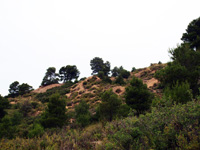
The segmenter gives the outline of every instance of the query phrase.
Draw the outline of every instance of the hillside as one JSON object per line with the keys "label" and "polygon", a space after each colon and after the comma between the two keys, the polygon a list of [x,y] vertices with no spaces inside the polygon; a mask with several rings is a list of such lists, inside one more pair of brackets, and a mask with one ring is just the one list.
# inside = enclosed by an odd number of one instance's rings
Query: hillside
{"label": "hillside", "polygon": [[[83,79],[75,83],[58,84],[54,84],[39,88],[28,94],[14,98],[9,98],[10,104],[12,105],[10,109],[6,109],[10,118],[14,117],[19,119],[21,123],[16,124],[17,132],[7,125],[9,130],[7,131],[10,136],[11,140],[1,139],[0,144],[0,149],[14,149],[14,144],[17,149],[99,149],[159,149],[164,149],[167,147],[173,149],[178,146],[181,149],[187,146],[187,149],[198,149],[199,145],[199,131],[200,105],[199,100],[190,102],[185,105],[180,104],[180,105],[169,106],[169,103],[162,98],[162,89],[159,89],[159,81],[154,78],[156,72],[166,67],[166,64],[153,64],[146,68],[138,69],[130,73],[130,76],[126,79],[124,79],[125,83],[124,85],[115,84],[116,77],[111,77],[112,84],[105,82],[96,75]],[[111,122],[95,122],[83,128],[79,128],[76,122],[74,114],[75,108],[83,100],[88,104],[91,114],[95,115],[97,108],[102,101],[102,93],[111,89],[120,99],[121,97],[123,103],[125,103],[124,97],[126,89],[134,76],[141,79],[143,83],[147,85],[149,91],[153,93],[157,98],[152,103],[152,111],[145,114],[146,115],[135,116],[134,111],[129,113],[129,116],[125,118],[120,118]],[[34,126],[34,121],[38,122],[37,120],[45,110],[49,102],[49,98],[53,93],[58,93],[65,99],[67,112],[69,121],[68,125],[61,129],[45,130],[39,126]],[[23,119],[16,113],[18,110],[25,115]],[[18,138],[12,138],[16,136]],[[29,137],[28,139],[23,137]]]}
{"label": "hillside", "polygon": [[[94,110],[101,101],[101,99],[100,95],[107,90],[112,89],[113,92],[118,95],[119,95],[122,99],[125,92],[125,88],[129,85],[129,83],[133,76],[142,79],[143,83],[146,84],[150,91],[159,96],[161,95],[161,90],[157,88],[158,84],[158,80],[154,78],[154,73],[159,70],[166,66],[166,64],[152,64],[150,67],[138,69],[131,73],[128,79],[124,79],[126,83],[125,85],[114,84],[104,83],[98,76],[94,75],[87,78],[72,85],[73,86],[68,86],[61,84],[54,84],[42,87],[41,87],[31,92],[34,93],[32,97],[30,95],[29,100],[38,101],[47,101],[40,97],[45,97],[45,98],[49,95],[53,94],[55,92],[60,92],[67,97],[67,104],[66,108],[70,111],[73,111],[75,106],[79,104],[80,100],[84,100],[89,104],[91,112],[94,112]],[[112,82],[113,82],[117,79],[115,77],[111,77]],[[12,102],[11,102],[11,104],[17,104]],[[13,98],[12,101],[14,101]]]}

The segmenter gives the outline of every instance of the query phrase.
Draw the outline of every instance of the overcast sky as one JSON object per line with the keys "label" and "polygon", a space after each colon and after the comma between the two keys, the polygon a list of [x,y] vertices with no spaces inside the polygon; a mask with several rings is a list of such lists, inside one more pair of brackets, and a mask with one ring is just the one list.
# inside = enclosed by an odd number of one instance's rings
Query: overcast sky
{"label": "overcast sky", "polygon": [[168,54],[169,48],[174,48],[179,43],[181,43],[180,39],[185,30],[190,22],[200,16],[200,1],[198,0],[120,0],[28,0],[0,0],[0,50],[1,54],[0,63],[0,94],[4,95],[8,94],[9,85],[16,80],[22,83],[27,83],[36,89],[40,85],[48,67],[56,67],[57,71],[63,66],[70,65],[76,65],[81,73],[79,77],[87,77],[91,75],[90,60],[97,56],[103,58],[104,61],[110,61],[112,69],[115,66],[121,66],[130,71],[132,67],[140,68],[147,67],[152,63],[156,63],[160,61],[164,63],[170,61]]}

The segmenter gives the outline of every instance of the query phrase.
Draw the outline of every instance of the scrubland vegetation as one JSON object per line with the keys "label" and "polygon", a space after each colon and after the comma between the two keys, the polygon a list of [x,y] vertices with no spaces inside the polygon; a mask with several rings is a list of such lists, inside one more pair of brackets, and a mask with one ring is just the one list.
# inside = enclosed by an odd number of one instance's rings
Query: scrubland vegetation
{"label": "scrubland vegetation", "polygon": [[41,92],[34,91],[32,87],[25,82],[20,85],[18,81],[11,83],[8,96],[4,97],[0,96],[0,149],[4,150],[27,149],[31,150],[38,149],[56,149],[107,149],[105,150],[154,149],[160,150],[169,149],[178,149],[197,150],[200,146],[200,37],[200,17],[190,23],[186,31],[181,38],[183,42],[175,48],[169,50],[172,61],[166,64],[159,62],[147,68],[139,69],[133,67],[131,71],[126,70],[122,66],[111,69],[108,61],[104,62],[102,58],[94,57],[90,62],[93,77],[78,79],[80,73],[76,66],[67,65],[61,68],[57,74],[55,67],[49,67],[46,72],[42,80],[40,88],[44,88],[54,84],[60,85]]}

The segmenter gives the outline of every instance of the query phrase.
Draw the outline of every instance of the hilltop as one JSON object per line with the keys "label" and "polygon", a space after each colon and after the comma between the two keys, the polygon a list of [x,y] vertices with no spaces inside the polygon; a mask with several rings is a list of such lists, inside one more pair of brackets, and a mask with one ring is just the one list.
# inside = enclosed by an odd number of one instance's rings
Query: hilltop
{"label": "hilltop", "polygon": [[[113,84],[116,79],[116,77],[110,77],[113,83],[112,84],[108,83],[104,83],[98,76],[94,75],[79,81],[76,83],[66,84],[53,84],[45,86],[42,86],[37,89],[34,90],[29,94],[22,96],[14,98],[9,99],[11,104],[13,104],[17,105],[18,103],[22,103],[27,99],[31,102],[36,102],[43,103],[47,101],[49,95],[53,94],[53,93],[57,92],[66,97],[67,104],[66,108],[70,111],[73,111],[75,106],[79,104],[79,103],[82,99],[86,101],[89,105],[92,112],[94,112],[94,110],[101,101],[101,93],[105,92],[107,90],[112,89],[112,91],[120,97],[123,98],[125,92],[125,88],[128,86],[130,81],[133,77],[134,76],[138,78],[142,79],[143,83],[147,85],[148,89],[156,95],[159,96],[161,95],[161,91],[158,87],[159,81],[156,79],[154,77],[155,72],[165,67],[167,65],[165,64],[153,64],[150,66],[145,68],[137,69],[133,72],[130,73],[130,76],[126,79],[124,79],[126,84],[122,85],[117,84]],[[39,111],[41,114],[41,107]]]}

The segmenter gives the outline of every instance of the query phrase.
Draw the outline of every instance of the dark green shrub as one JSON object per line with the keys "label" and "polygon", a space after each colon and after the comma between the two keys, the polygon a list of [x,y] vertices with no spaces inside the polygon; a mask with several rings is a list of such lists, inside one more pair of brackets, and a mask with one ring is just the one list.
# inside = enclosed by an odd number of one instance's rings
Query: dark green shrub
{"label": "dark green shrub", "polygon": [[138,114],[142,113],[150,108],[151,103],[153,99],[153,97],[152,93],[149,92],[147,87],[146,84],[143,84],[142,80],[139,79],[135,77],[131,80],[130,85],[130,86],[126,88],[125,98],[126,102],[126,104],[130,106],[131,108],[136,110]]}
{"label": "dark green shrub", "polygon": [[32,107],[31,103],[27,100],[25,101],[24,102],[21,107],[20,110],[20,111],[23,115],[25,118],[28,114],[28,113],[32,111]]}
{"label": "dark green shrub", "polygon": [[119,131],[117,131],[113,136],[113,138],[117,141],[115,142],[119,144],[123,147],[122,148],[129,150],[127,149],[130,149],[130,145],[132,144],[132,140],[133,140],[131,135],[127,133]]}
{"label": "dark green shrub", "polygon": [[165,96],[170,100],[171,98],[172,102],[181,103],[185,103],[192,100],[192,89],[191,91],[189,84],[187,82],[183,83],[185,82],[181,83],[177,82],[175,86],[172,87],[172,89],[168,88],[165,89]]}
{"label": "dark green shrub", "polygon": [[124,69],[125,70],[122,70],[120,74],[121,74],[122,77],[127,79],[130,75],[130,72]]}
{"label": "dark green shrub", "polygon": [[136,70],[136,68],[134,67],[133,66],[131,72],[137,71]]}
{"label": "dark green shrub", "polygon": [[115,82],[116,84],[123,85],[125,84],[125,82],[122,76],[120,75],[116,78]]}
{"label": "dark green shrub", "polygon": [[19,125],[21,122],[23,118],[23,114],[17,111],[15,111],[12,115],[10,119],[12,123],[12,125]]}
{"label": "dark green shrub", "polygon": [[5,98],[0,95],[0,122],[2,117],[3,118],[7,113],[5,110],[5,109],[10,107],[9,100],[8,102],[7,98]]}
{"label": "dark green shrub", "polygon": [[111,121],[117,116],[117,112],[121,105],[121,98],[120,100],[116,94],[111,91],[113,90],[109,90],[109,91],[104,92],[101,97],[102,101],[102,103],[100,103],[99,108],[100,117],[102,120]]}
{"label": "dark green shrub", "polygon": [[76,121],[79,126],[84,127],[90,124],[91,115],[89,111],[89,106],[85,101],[81,100],[79,104],[75,106],[75,115]]}
{"label": "dark green shrub", "polygon": [[85,81],[84,80],[83,85],[87,85],[87,82]]}
{"label": "dark green shrub", "polygon": [[48,128],[61,127],[66,123],[67,119],[67,117],[65,113],[66,111],[66,103],[64,99],[61,99],[59,94],[57,93],[55,94],[53,94],[50,98],[47,108],[43,114],[42,113],[41,124],[42,124],[44,128]]}
{"label": "dark green shrub", "polygon": [[41,125],[36,123],[37,124],[34,124],[32,129],[30,131],[29,129],[28,137],[30,138],[37,137],[43,135],[44,131],[44,129]]}
{"label": "dark green shrub", "polygon": [[[110,123],[106,125],[105,129],[106,133],[106,137],[110,137],[104,143],[111,143],[108,145],[115,145],[115,149],[159,149],[176,149],[180,148],[182,149],[186,148],[191,149],[197,149],[200,145],[199,139],[200,133],[200,127],[199,129],[200,121],[200,100],[197,101],[193,101],[183,104],[174,105],[171,107],[165,107],[153,108],[151,113],[148,113],[144,115],[140,115],[139,117],[129,117],[122,120],[117,120]],[[102,149],[106,149],[106,144],[105,145]]]}
{"label": "dark green shrub", "polygon": [[127,117],[130,111],[130,107],[126,104],[122,104],[119,109],[118,112],[118,116],[121,117]]}

